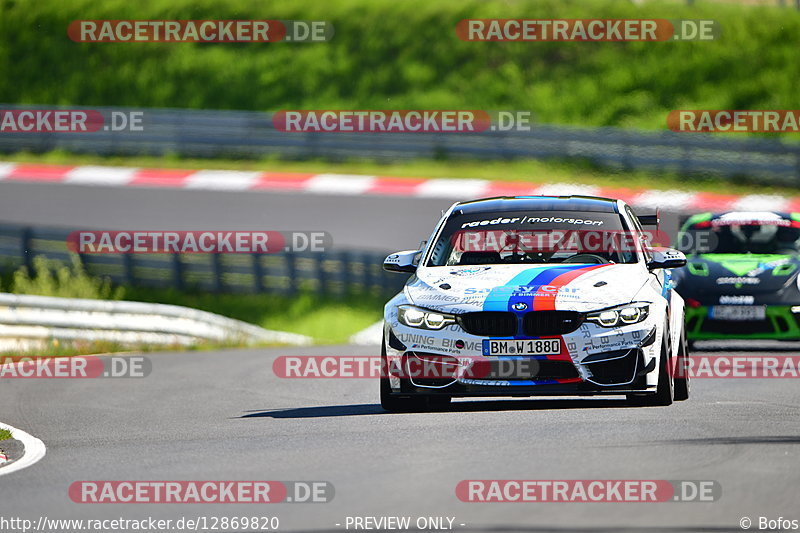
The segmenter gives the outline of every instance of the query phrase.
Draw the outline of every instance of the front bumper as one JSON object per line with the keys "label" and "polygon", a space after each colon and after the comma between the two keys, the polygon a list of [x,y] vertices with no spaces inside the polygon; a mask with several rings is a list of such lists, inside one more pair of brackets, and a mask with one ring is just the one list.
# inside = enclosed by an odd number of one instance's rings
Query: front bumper
{"label": "front bumper", "polygon": [[[513,396],[623,394],[630,392],[653,392],[657,383],[657,363],[662,333],[653,321],[647,320],[638,324],[612,329],[586,324],[572,332],[555,338],[561,338],[561,354],[551,356],[483,356],[482,351],[483,338],[469,335],[455,325],[437,332],[424,332],[395,323],[386,327],[386,351],[390,372],[389,380],[393,393],[462,396]],[[436,360],[448,365],[448,370],[435,376],[418,370],[426,363],[436,365]]]}
{"label": "front bumper", "polygon": [[709,306],[690,307],[685,306],[687,339],[692,340],[737,339],[759,339],[800,340],[800,315],[792,312],[791,308],[798,306],[776,305],[766,305],[766,318],[762,320],[717,320],[709,317]]}
{"label": "front bumper", "polygon": [[[651,390],[647,383],[646,375],[655,368],[655,360],[645,365],[644,349],[639,348],[602,353],[598,353],[594,359],[577,367],[572,361],[521,357],[476,358],[462,359],[458,363],[452,358],[417,352],[406,352],[402,358],[402,369],[394,374],[398,379],[398,392],[409,394],[417,393],[428,394],[444,393],[453,396],[487,396],[504,395],[519,396],[544,395],[621,394],[627,392],[639,392]],[[420,371],[425,363],[443,369],[441,373]],[[581,377],[582,372],[589,377]]]}

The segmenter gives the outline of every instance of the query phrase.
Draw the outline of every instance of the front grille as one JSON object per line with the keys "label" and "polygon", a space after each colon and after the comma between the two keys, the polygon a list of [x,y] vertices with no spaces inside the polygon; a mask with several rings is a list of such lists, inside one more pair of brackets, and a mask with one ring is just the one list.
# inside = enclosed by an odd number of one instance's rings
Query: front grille
{"label": "front grille", "polygon": [[482,312],[474,312],[462,314],[458,316],[458,323],[467,333],[478,336],[501,337],[514,336],[517,331],[517,322],[516,317],[513,313],[505,312],[484,311]]}
{"label": "front grille", "polygon": [[[523,325],[524,336],[537,337],[555,335],[562,335],[576,330],[583,322],[583,314],[573,311],[534,311],[524,314]],[[501,337],[517,335],[517,315],[509,312],[484,311],[486,312],[475,312],[459,315],[458,321],[462,328],[468,333],[479,336]]]}
{"label": "front grille", "polygon": [[525,315],[523,323],[525,335],[534,337],[538,336],[561,335],[571,332],[577,329],[583,321],[583,314],[573,311],[532,311]]}
{"label": "front grille", "polygon": [[733,335],[738,334],[749,334],[772,333],[776,332],[770,321],[766,320],[751,320],[739,321],[717,320],[706,320],[703,325],[701,331],[710,333],[729,334]]}

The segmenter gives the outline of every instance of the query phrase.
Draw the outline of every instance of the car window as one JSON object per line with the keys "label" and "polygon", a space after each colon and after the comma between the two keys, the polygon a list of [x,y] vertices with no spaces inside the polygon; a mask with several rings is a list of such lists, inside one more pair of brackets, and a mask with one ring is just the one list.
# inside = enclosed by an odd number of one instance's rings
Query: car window
{"label": "car window", "polygon": [[649,261],[652,257],[652,252],[651,254],[650,248],[646,241],[646,234],[638,218],[631,208],[631,207],[626,205],[625,210],[641,240],[642,244],[641,250],[644,256],[645,261]]}
{"label": "car window", "polygon": [[565,211],[528,212],[487,212],[468,215],[453,215],[445,224],[433,246],[428,266],[478,265],[528,263],[636,263],[637,234],[630,232],[618,213],[585,213]]}
{"label": "car window", "polygon": [[685,229],[679,238],[679,248],[687,253],[750,254],[800,254],[800,225],[792,220],[782,218],[769,220],[732,220],[718,219],[696,223]]}

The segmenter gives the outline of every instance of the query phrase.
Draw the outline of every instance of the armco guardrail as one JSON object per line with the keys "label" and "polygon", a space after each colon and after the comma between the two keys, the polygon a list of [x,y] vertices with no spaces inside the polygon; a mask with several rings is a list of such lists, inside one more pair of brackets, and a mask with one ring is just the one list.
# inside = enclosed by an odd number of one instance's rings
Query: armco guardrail
{"label": "armco guardrail", "polygon": [[[235,293],[261,292],[291,295],[301,291],[311,291],[320,295],[344,296],[350,294],[366,294],[390,296],[402,289],[406,276],[386,272],[381,268],[385,254],[366,251],[341,250],[322,253],[229,254],[85,254],[77,256],[90,274],[110,278],[115,283],[133,286],[156,287]],[[34,258],[39,256],[69,264],[76,256],[68,251],[66,241],[70,230],[51,228],[36,228],[12,225],[0,225],[0,271],[8,272],[22,266],[32,267]]]}
{"label": "armco guardrail", "polygon": [[[464,158],[487,159],[541,158],[581,159],[616,168],[673,170],[683,174],[703,174],[723,177],[754,176],[765,182],[787,185],[800,183],[800,145],[786,143],[776,139],[715,137],[701,134],[628,130],[616,128],[578,128],[536,125],[528,132],[434,133],[286,133],[274,129],[271,114],[256,112],[113,108],[117,111],[143,111],[143,131],[76,133],[0,133],[0,152],[46,152],[56,149],[100,155],[156,155],[175,154],[188,157],[237,157],[258,158],[270,155],[293,159],[325,158],[330,159],[365,158],[385,160],[432,158]],[[19,109],[23,106],[0,105],[4,109]],[[42,109],[59,109],[54,107],[36,106]],[[103,111],[111,108],[94,108]]]}
{"label": "armco guardrail", "polygon": [[306,345],[312,343],[309,337],[292,333],[273,331],[211,313],[179,306],[136,302],[62,298],[0,293],[0,347],[4,340],[23,341],[39,341],[51,339],[70,340],[110,341],[125,344],[189,345],[204,341],[223,343],[230,342],[250,344],[263,343]]}

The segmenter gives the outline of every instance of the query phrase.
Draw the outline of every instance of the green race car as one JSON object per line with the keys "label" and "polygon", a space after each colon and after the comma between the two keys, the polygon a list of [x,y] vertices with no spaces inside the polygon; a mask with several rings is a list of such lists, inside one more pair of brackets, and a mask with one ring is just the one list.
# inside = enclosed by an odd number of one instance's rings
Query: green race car
{"label": "green race car", "polygon": [[686,305],[686,331],[689,340],[720,339],[761,339],[800,340],[800,281],[798,277],[800,262],[800,213],[760,212],[728,212],[719,214],[703,213],[692,216],[683,224],[678,236],[678,248],[688,256],[687,266],[672,271],[676,290],[684,298]]}

